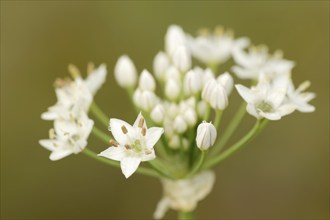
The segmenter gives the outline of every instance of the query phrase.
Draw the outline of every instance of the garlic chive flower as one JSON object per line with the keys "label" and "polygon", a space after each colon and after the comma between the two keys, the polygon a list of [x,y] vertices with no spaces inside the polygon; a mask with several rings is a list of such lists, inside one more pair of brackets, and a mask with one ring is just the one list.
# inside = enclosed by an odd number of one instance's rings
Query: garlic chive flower
{"label": "garlic chive flower", "polygon": [[114,75],[116,80],[120,87],[125,88],[131,88],[135,86],[137,81],[137,71],[135,66],[132,60],[126,55],[122,55],[117,61],[116,66],[115,64]]}
{"label": "garlic chive flower", "polygon": [[164,131],[164,128],[154,127],[148,129],[144,118],[141,113],[140,113],[132,126],[126,122],[119,119],[110,119],[110,123],[109,128],[114,138],[117,143],[113,143],[113,145],[104,151],[103,151],[98,155],[113,160],[120,161],[121,169],[126,178],[130,177],[137,169],[141,161],[147,161],[155,159],[154,146],[160,138]]}
{"label": "garlic chive flower", "polygon": [[214,145],[217,136],[217,132],[216,129],[212,123],[208,123],[204,121],[197,127],[196,143],[198,148],[202,150],[207,150]]}
{"label": "garlic chive flower", "polygon": [[225,88],[222,84],[218,82],[214,79],[210,79],[205,85],[202,92],[202,99],[209,103],[211,107],[217,110],[223,110],[227,107],[228,103],[228,96]]}

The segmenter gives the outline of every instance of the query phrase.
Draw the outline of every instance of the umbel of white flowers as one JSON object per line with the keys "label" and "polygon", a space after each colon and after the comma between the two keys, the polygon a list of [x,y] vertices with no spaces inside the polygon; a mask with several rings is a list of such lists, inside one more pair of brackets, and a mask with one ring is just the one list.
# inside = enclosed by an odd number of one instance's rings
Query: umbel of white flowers
{"label": "umbel of white flowers", "polygon": [[[270,53],[265,45],[252,45],[247,37],[235,38],[233,31],[219,26],[212,31],[202,29],[196,37],[186,33],[179,25],[171,25],[166,32],[164,49],[158,52],[154,57],[152,70],[142,69],[140,74],[132,60],[126,55],[120,56],[114,68],[114,77],[119,86],[127,91],[138,116],[133,125],[115,117],[108,118],[108,113],[104,114],[93,100],[96,93],[106,80],[106,67],[104,63],[97,68],[89,64],[87,70],[88,76],[84,79],[77,67],[70,65],[68,69],[73,79],[60,79],[55,81],[55,90],[57,102],[41,115],[42,119],[53,121],[54,127],[49,132],[49,138],[38,141],[42,146],[51,151],[50,160],[58,160],[72,154],[84,153],[92,158],[120,168],[126,178],[131,177],[134,172],[159,178],[163,187],[163,197],[158,204],[154,215],[156,219],[163,218],[169,207],[182,213],[192,212],[196,207],[198,202],[206,197],[211,191],[215,181],[215,175],[210,169],[233,154],[260,133],[267,121],[279,120],[295,111],[304,112],[313,112],[316,108],[309,103],[316,95],[305,90],[311,85],[309,81],[303,82],[296,88],[292,80],[292,73],[295,63],[284,58],[281,51]],[[256,118],[256,123],[243,137],[230,146],[226,144],[240,124],[246,112]],[[225,128],[221,123],[222,114],[228,117],[226,112],[235,110],[228,101],[234,87],[244,101]],[[91,133],[102,140],[108,147],[98,154],[87,148],[88,140]],[[228,60],[232,60],[235,64],[226,72],[220,73],[217,68]],[[93,120],[89,118],[89,113],[109,129],[112,135],[103,132]],[[235,84],[235,76],[242,80],[250,80],[247,84]],[[196,61],[201,65],[195,65]]]}

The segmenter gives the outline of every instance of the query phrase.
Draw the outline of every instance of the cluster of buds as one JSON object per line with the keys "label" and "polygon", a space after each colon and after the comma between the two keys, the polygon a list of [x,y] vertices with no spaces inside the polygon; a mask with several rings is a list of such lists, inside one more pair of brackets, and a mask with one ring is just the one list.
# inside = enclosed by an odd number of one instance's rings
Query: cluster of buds
{"label": "cluster of buds", "polygon": [[[41,145],[52,151],[51,160],[57,160],[73,153],[79,153],[86,147],[89,134],[95,129],[94,134],[111,145],[97,156],[89,151],[84,151],[88,155],[99,160],[106,160],[108,164],[119,166],[127,179],[136,171],[148,175],[159,177],[164,187],[164,195],[155,212],[155,218],[162,218],[168,208],[189,213],[196,207],[197,203],[211,191],[215,178],[213,173],[209,169],[235,152],[259,133],[268,120],[277,120],[296,111],[305,112],[313,112],[316,108],[308,103],[315,97],[314,93],[304,91],[311,85],[308,80],[295,89],[291,76],[295,62],[283,58],[283,52],[277,51],[270,55],[266,46],[252,46],[249,39],[245,37],[235,39],[233,32],[217,26],[213,32],[201,30],[199,35],[194,37],[184,32],[182,28],[176,25],[170,25],[165,36],[165,49],[157,53],[153,61],[153,70],[144,70],[139,74],[132,60],[126,54],[119,58],[114,69],[114,76],[119,86],[127,90],[137,111],[138,116],[133,125],[116,118],[107,119],[100,109],[89,109],[96,92],[105,81],[106,71],[104,64],[95,70],[91,67],[87,79],[82,79],[77,68],[70,66],[74,80],[57,80],[56,94],[59,101],[41,116],[46,120],[54,120],[54,128],[50,132],[50,139],[40,141]],[[223,149],[231,135],[239,125],[246,111],[256,119],[256,124],[245,136],[227,149]],[[229,97],[234,87],[244,100],[242,107],[237,112],[227,128],[219,129],[222,115],[230,107]],[[86,116],[89,110],[99,119],[109,126],[113,139],[95,127],[93,121]],[[218,66],[232,58],[235,65],[227,72],[217,72]],[[250,85],[235,84],[233,76],[250,81]],[[149,163],[149,167],[139,167],[144,160]],[[147,128],[147,123],[155,127]],[[200,62],[200,66],[194,65]]]}

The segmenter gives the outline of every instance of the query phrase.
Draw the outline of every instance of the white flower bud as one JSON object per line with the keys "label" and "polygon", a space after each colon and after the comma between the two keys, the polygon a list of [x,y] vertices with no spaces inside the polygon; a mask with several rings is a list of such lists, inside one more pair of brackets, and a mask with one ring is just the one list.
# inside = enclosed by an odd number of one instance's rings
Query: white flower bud
{"label": "white flower bud", "polygon": [[173,149],[178,149],[180,146],[180,137],[177,135],[172,135],[169,140],[169,147],[171,147]]}
{"label": "white flower bud", "polygon": [[180,27],[176,25],[171,25],[168,29],[166,34],[165,37],[165,46],[166,52],[170,55],[172,55],[177,48],[182,45],[185,45],[186,41],[185,33],[184,32],[181,27]]}
{"label": "white flower bud", "polygon": [[159,123],[159,124],[163,122],[165,115],[165,110],[163,106],[164,105],[158,104],[153,108],[153,109],[150,115],[151,118],[154,122]]}
{"label": "white flower bud", "polygon": [[207,68],[204,72],[203,79],[203,86],[205,86],[208,81],[215,78],[213,73],[212,70],[208,68],[208,70]]}
{"label": "white flower bud", "polygon": [[134,93],[133,98],[134,104],[145,111],[150,112],[153,107],[157,104],[158,100],[157,96],[152,92],[147,90],[143,91],[139,89],[137,89]]}
{"label": "white flower bud", "polygon": [[207,105],[205,101],[203,100],[202,100],[198,102],[197,107],[197,111],[199,118],[203,118],[205,116],[207,109]]}
{"label": "white flower bud", "polygon": [[155,91],[156,83],[152,75],[147,70],[143,70],[140,77],[139,82],[139,88],[142,90]]}
{"label": "white flower bud", "polygon": [[180,134],[185,132],[186,131],[188,126],[187,125],[187,124],[183,118],[184,117],[178,116],[177,116],[174,121],[173,124],[174,130],[179,133],[180,133]]}
{"label": "white flower bud", "polygon": [[191,127],[195,125],[197,121],[197,115],[194,109],[193,108],[189,108],[184,112],[183,117],[184,119],[188,125],[189,126]]}
{"label": "white flower bud", "polygon": [[171,100],[175,100],[179,97],[181,90],[180,82],[176,80],[172,79],[170,79],[166,82],[165,89],[165,93],[166,97],[167,97]]}
{"label": "white flower bud", "polygon": [[165,79],[166,81],[170,79],[178,80],[179,82],[180,78],[180,73],[176,67],[172,66],[170,66],[167,70],[165,74]]}
{"label": "white flower bud", "polygon": [[231,92],[233,88],[234,82],[233,77],[227,72],[224,73],[217,77],[217,81],[223,85],[226,90],[227,94],[229,95]]}
{"label": "white flower bud", "polygon": [[191,68],[191,56],[188,50],[185,46],[181,46],[177,48],[173,54],[172,59],[172,61],[175,67],[177,67],[181,72],[185,72],[189,69]]}
{"label": "white flower bud", "polygon": [[157,79],[161,80],[161,81],[165,80],[165,74],[167,69],[169,68],[170,62],[167,55],[163,52],[158,52],[154,59],[153,64],[154,73]]}
{"label": "white flower bud", "polygon": [[211,106],[213,108],[217,110],[222,110],[226,108],[228,104],[228,99],[226,91],[224,87],[214,79],[210,80],[209,80],[204,87],[202,93],[202,99],[209,103]]}
{"label": "white flower bud", "polygon": [[212,123],[208,123],[204,121],[200,124],[199,125],[197,129],[196,143],[198,148],[202,150],[206,150],[210,147],[214,145],[217,136],[217,132],[216,129]]}
{"label": "white flower bud", "polygon": [[115,74],[115,78],[118,84],[123,88],[125,88],[134,87],[137,81],[137,72],[134,64],[131,60],[127,55],[122,55],[117,61],[114,72]]}
{"label": "white flower bud", "polygon": [[202,88],[202,76],[200,73],[193,70],[189,70],[185,76],[184,81],[184,85],[185,93],[188,95],[194,95],[198,93]]}
{"label": "white flower bud", "polygon": [[166,110],[167,110],[167,114],[172,118],[174,118],[178,115],[179,111],[179,107],[176,105],[177,104],[171,103]]}

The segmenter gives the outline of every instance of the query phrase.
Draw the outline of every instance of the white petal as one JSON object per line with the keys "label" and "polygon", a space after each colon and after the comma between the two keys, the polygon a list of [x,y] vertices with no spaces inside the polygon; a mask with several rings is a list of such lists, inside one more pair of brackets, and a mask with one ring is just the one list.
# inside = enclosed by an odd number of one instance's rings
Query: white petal
{"label": "white petal", "polygon": [[246,107],[247,112],[258,119],[262,118],[258,113],[254,105],[252,104],[248,104]]}
{"label": "white petal", "polygon": [[242,85],[238,85],[240,84],[234,86],[236,87],[236,88],[241,97],[248,103],[254,103],[256,98],[256,95],[248,88]]}
{"label": "white petal", "polygon": [[286,104],[281,106],[276,110],[283,116],[293,113],[296,108],[297,107],[292,104]]}
{"label": "white petal", "polygon": [[93,95],[98,91],[103,84],[105,82],[107,73],[106,66],[105,64],[101,64],[99,67],[90,74],[88,76],[86,80],[85,81],[88,88]]}
{"label": "white petal", "polygon": [[148,128],[146,135],[146,146],[149,148],[153,148],[153,147],[157,142],[160,138],[163,133],[164,133],[164,129],[162,128],[157,127],[153,127],[149,129]]}
{"label": "white petal", "polygon": [[[142,117],[143,118],[144,118],[141,112],[140,112],[133,125],[134,128],[138,128],[139,123]],[[144,119],[143,122],[144,120],[142,128],[143,127],[147,128],[146,122]]]}
{"label": "white petal", "polygon": [[[122,145],[123,145],[127,144],[129,136],[134,134],[134,130],[132,126],[126,122],[119,119],[110,119],[110,123],[109,130],[112,132],[113,136],[118,143]],[[124,127],[125,128],[127,129],[127,133],[125,135],[123,131]]]}
{"label": "white petal", "polygon": [[275,109],[279,106],[280,106],[284,99],[286,94],[286,89],[284,88],[277,88],[279,89],[270,90],[268,95],[266,99],[266,102],[269,102],[273,104],[273,108],[275,108]]}
{"label": "white petal", "polygon": [[67,149],[59,149],[57,150],[52,152],[49,158],[50,158],[50,160],[54,161],[59,160],[73,153],[71,150]]}
{"label": "white petal", "polygon": [[156,158],[155,152],[152,148],[151,152],[150,152],[147,154],[142,155],[141,160],[142,161],[148,161],[152,160]]}
{"label": "white petal", "polygon": [[166,198],[162,198],[158,203],[155,211],[153,215],[153,218],[156,219],[162,219],[169,208],[170,204],[170,203],[169,199],[165,197]]}
{"label": "white petal", "polygon": [[39,144],[45,148],[51,151],[54,151],[56,148],[54,144],[54,140],[46,139],[42,139],[44,140],[39,140]]}
{"label": "white petal", "polygon": [[58,114],[54,112],[48,111],[49,112],[45,112],[41,114],[41,118],[44,120],[55,120],[58,116]]}
{"label": "white petal", "polygon": [[101,152],[98,156],[102,156],[107,158],[110,159],[118,161],[122,160],[126,155],[127,149],[123,146],[120,145],[116,147],[110,147],[107,149]]}
{"label": "white petal", "polygon": [[129,157],[124,157],[121,161],[121,169],[126,178],[130,177],[137,169],[141,161],[141,158],[137,157],[127,156]]}
{"label": "white petal", "polygon": [[270,120],[279,120],[281,119],[281,115],[277,112],[267,113],[263,112],[259,112],[259,114],[265,118],[269,119]]}

